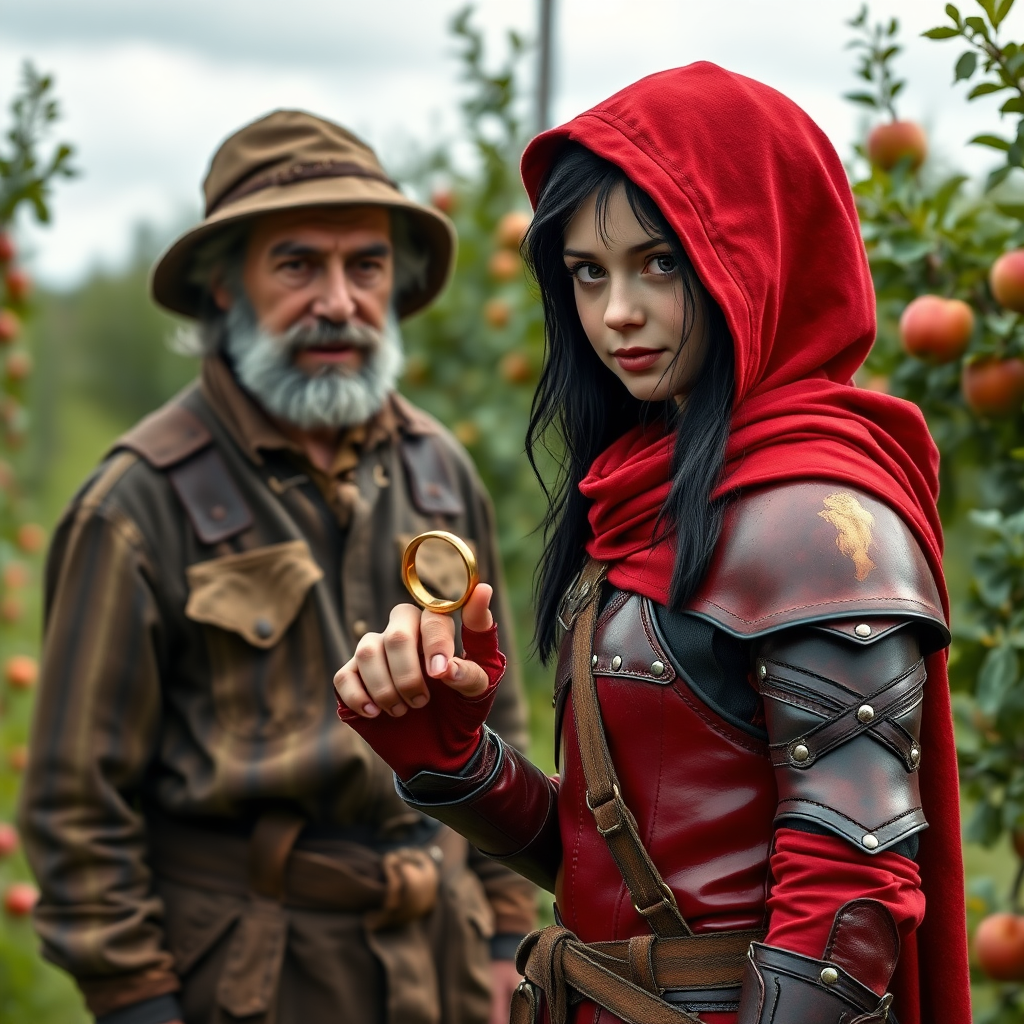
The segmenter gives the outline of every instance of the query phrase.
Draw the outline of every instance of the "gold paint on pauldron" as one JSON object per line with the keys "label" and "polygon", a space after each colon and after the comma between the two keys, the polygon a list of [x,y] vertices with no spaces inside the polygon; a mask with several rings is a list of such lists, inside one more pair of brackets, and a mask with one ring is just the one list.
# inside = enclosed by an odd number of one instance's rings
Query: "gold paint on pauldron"
{"label": "gold paint on pauldron", "polygon": [[825,497],[823,501],[825,508],[816,514],[832,524],[837,530],[836,544],[842,554],[854,562],[856,580],[864,581],[876,565],[867,554],[873,540],[871,529],[874,523],[874,516],[862,506],[856,496],[849,492],[836,492]]}

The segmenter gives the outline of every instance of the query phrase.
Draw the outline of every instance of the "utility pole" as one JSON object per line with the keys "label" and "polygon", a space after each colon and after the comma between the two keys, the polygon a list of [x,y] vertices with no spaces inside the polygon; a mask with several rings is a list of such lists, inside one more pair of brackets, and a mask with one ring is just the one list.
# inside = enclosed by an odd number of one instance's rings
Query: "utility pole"
{"label": "utility pole", "polygon": [[539,0],[538,55],[536,129],[539,134],[550,126],[550,107],[552,84],[552,29],[554,0]]}

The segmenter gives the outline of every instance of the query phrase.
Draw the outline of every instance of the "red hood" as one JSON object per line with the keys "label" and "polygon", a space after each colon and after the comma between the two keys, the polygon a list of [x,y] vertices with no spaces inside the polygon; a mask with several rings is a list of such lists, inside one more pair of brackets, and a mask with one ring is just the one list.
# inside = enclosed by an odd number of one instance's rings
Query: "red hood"
{"label": "red hood", "polygon": [[[720,493],[733,488],[812,477],[843,481],[869,491],[898,510],[918,536],[942,590],[941,530],[935,506],[938,489],[938,455],[918,408],[901,400],[853,386],[851,376],[867,356],[875,336],[875,297],[854,203],[843,166],[827,138],[801,109],[775,90],[705,61],[644,78],[566,124],[534,138],[523,155],[522,176],[534,205],[550,165],[567,141],[576,141],[615,164],[652,196],[678,235],[702,281],[723,310],[734,339],[736,374],[733,420]],[[924,749],[932,751],[922,782],[931,829],[922,838],[921,867],[930,910],[919,936],[923,1020],[969,1021],[957,772],[944,659],[930,658],[929,704],[924,718]],[[907,951],[898,981],[906,1010],[914,1003],[913,951]],[[906,1024],[914,1014],[900,1012]]]}

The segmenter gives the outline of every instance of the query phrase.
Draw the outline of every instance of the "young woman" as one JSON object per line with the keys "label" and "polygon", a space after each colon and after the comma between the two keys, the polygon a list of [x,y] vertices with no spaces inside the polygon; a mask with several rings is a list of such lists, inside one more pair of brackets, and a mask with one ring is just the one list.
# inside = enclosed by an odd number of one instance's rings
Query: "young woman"
{"label": "young woman", "polygon": [[563,476],[550,495],[546,551],[539,571],[537,645],[542,658],[555,657],[560,778],[551,780],[482,726],[503,664],[481,584],[463,610],[463,657],[454,657],[454,626],[446,618],[401,605],[384,634],[369,634],[335,679],[341,714],[394,767],[401,795],[555,893],[558,924],[527,939],[518,957],[528,980],[514,1000],[513,1018],[585,1021],[835,1024],[890,1021],[965,1024],[970,1021],[956,773],[944,655],[948,640],[936,499],[937,455],[918,410],[894,398],[856,388],[850,379],[874,341],[874,298],[854,205],[840,160],[820,130],[789,100],[760,84],[703,62],[642,80],[527,147],[522,173],[536,212],[525,246],[546,307],[548,354],[527,439],[530,452],[553,430],[564,448]]}

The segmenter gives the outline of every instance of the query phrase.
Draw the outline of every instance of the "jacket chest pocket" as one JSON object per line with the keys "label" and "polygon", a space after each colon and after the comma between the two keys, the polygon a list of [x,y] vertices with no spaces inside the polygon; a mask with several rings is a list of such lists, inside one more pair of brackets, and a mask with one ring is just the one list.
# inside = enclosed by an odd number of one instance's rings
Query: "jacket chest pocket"
{"label": "jacket chest pocket", "polygon": [[310,590],[324,576],[304,541],[293,541],[228,555],[188,567],[189,596],[184,614],[203,626],[210,663],[213,701],[220,724],[230,733],[247,738],[269,738],[294,733],[322,715],[329,681],[324,663],[323,640]]}

